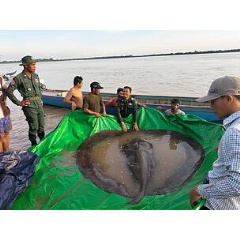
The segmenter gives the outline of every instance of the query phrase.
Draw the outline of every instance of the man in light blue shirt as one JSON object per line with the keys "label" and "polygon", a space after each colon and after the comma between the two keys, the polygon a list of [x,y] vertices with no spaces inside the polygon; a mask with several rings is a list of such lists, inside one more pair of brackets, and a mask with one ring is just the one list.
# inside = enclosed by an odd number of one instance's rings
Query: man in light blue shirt
{"label": "man in light blue shirt", "polygon": [[190,203],[192,207],[201,198],[206,199],[205,205],[201,209],[224,210],[240,210],[240,79],[239,77],[225,76],[225,77],[216,79],[212,83],[208,92],[207,96],[198,99],[197,102],[211,102],[211,107],[218,116],[220,118],[225,118],[223,124],[226,130],[220,142],[218,150],[218,158],[214,163],[212,169],[208,174],[208,181],[206,184],[202,184],[194,188],[190,192]]}

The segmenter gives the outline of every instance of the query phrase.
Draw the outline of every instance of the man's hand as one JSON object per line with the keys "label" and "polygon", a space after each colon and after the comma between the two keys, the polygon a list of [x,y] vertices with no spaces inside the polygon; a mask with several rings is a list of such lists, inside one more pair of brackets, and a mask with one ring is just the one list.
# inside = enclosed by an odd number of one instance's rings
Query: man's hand
{"label": "man's hand", "polygon": [[93,115],[95,115],[95,117],[99,118],[101,116],[99,112],[98,114],[97,112]]}
{"label": "man's hand", "polygon": [[73,100],[72,103],[71,110],[75,110],[77,106],[75,102]]}
{"label": "man's hand", "polygon": [[30,105],[30,101],[28,99],[24,99],[26,100],[22,100],[20,103],[20,106],[23,106],[21,107],[25,106],[29,106]]}
{"label": "man's hand", "polygon": [[121,126],[123,131],[126,132],[127,132],[127,130],[126,126],[124,122],[121,122]]}
{"label": "man's hand", "polygon": [[196,204],[197,201],[200,200],[201,196],[199,195],[197,191],[197,187],[193,188],[190,192],[190,203],[191,207],[195,206],[193,205]]}
{"label": "man's hand", "polygon": [[134,123],[133,128],[133,130],[138,131],[139,131],[139,129],[137,123]]}

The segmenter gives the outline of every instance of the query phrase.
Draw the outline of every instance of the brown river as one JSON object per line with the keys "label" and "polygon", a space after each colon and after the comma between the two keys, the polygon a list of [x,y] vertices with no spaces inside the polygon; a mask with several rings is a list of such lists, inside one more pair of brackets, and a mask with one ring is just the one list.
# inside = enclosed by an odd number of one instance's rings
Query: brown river
{"label": "brown river", "polygon": [[[10,133],[10,150],[27,150],[30,146],[30,142],[28,138],[28,125],[22,110],[21,111],[21,107],[14,105],[8,98],[8,105],[11,110],[12,129]],[[45,116],[45,129],[46,135],[55,129],[61,120],[65,115],[65,114],[71,110],[68,109],[60,108],[52,106],[44,106]]]}

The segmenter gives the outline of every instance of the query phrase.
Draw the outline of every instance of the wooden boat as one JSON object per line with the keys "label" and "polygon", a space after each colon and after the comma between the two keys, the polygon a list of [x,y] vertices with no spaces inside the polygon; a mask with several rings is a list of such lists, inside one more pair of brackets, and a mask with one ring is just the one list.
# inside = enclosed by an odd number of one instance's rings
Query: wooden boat
{"label": "wooden boat", "polygon": [[[197,97],[190,97],[168,96],[163,96],[141,95],[134,95],[138,102],[144,104],[149,108],[155,108],[160,107],[164,110],[170,108],[170,103],[173,98],[178,98],[181,102],[181,109],[187,114],[195,115],[204,119],[208,121],[218,123],[222,122],[210,107],[209,103],[200,103],[196,101]],[[63,102],[63,100],[66,95],[67,91],[59,90],[53,90],[47,89],[42,91],[42,100],[44,104],[49,105],[65,108],[71,108],[71,105]],[[117,95],[114,93],[101,93],[102,98],[105,103]],[[107,114],[116,114],[116,108],[114,107],[107,107]],[[84,96],[87,92],[83,92]]]}

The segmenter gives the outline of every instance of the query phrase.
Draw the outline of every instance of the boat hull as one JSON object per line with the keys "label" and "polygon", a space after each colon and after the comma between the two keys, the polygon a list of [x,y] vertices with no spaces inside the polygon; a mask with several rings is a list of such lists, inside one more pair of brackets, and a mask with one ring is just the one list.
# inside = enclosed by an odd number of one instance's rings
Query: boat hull
{"label": "boat hull", "polygon": [[[139,95],[135,95],[138,101],[146,105],[146,107],[156,109],[161,105],[162,110],[166,110],[166,109],[170,108],[170,103],[171,99],[176,98],[180,99],[182,103],[181,110],[188,114],[194,115],[202,118],[208,121],[213,122],[220,123],[222,122],[209,106],[205,105],[201,106],[200,103],[196,102],[196,98],[190,97],[183,97],[161,96],[155,96]],[[71,108],[71,105],[63,102],[66,91],[56,90],[47,90],[42,93],[42,100],[45,105],[50,105],[59,107],[64,108]],[[106,102],[112,98],[116,96],[116,94],[110,93],[100,93],[103,98],[104,102]],[[116,107],[106,107],[107,113],[115,115],[116,113]],[[83,93],[83,95],[87,93]]]}

